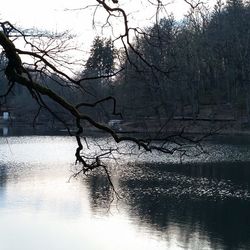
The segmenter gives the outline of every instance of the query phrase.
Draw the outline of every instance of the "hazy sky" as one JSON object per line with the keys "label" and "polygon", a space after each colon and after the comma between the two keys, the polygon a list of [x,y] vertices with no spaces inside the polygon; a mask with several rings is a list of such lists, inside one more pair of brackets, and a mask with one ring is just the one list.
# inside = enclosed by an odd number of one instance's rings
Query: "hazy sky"
{"label": "hazy sky", "polygon": [[[39,29],[58,31],[63,31],[68,30],[73,34],[79,35],[78,42],[81,48],[88,49],[95,35],[100,33],[100,27],[105,21],[107,17],[106,12],[101,11],[100,7],[95,15],[96,30],[92,24],[95,7],[74,11],[68,9],[77,9],[86,7],[87,5],[96,4],[96,0],[45,0],[41,1],[27,0],[8,0],[1,3],[0,16],[1,21],[5,21],[7,20],[16,25],[23,28],[31,28],[35,27]],[[150,6],[148,0],[119,0],[119,4],[124,8],[129,15],[129,21],[131,26],[145,26],[149,22],[154,20],[153,15],[155,12],[155,7]],[[176,18],[181,18],[187,11],[189,6],[182,0],[169,0],[169,5],[165,8],[168,14],[173,12]],[[117,28],[114,31],[116,35],[121,32],[122,27],[118,25],[113,25]],[[109,30],[104,30],[104,34],[111,34],[110,28]],[[214,0],[209,0],[210,5],[216,1]],[[111,2],[111,0],[106,0],[106,2]],[[156,0],[151,0],[151,2],[156,2]],[[168,0],[161,0],[167,2]]]}
{"label": "hazy sky", "polygon": [[[92,23],[92,18],[94,10],[93,8],[80,11],[65,11],[65,9],[71,9],[84,7],[88,4],[96,4],[96,0],[45,0],[41,1],[27,0],[8,0],[1,3],[0,17],[2,21],[7,20],[26,28],[36,27],[44,29],[49,29],[61,31],[64,30],[70,30],[76,33],[82,33],[93,30]],[[144,23],[152,16],[155,9],[148,7],[148,0],[120,0],[119,2],[130,15],[131,23],[134,21],[138,24]],[[175,3],[169,4],[166,8],[169,13],[173,12],[178,19],[188,10],[188,5],[182,0],[175,0]],[[102,19],[105,20],[105,14],[98,11],[96,15],[98,20]],[[216,0],[209,0],[210,4]]]}

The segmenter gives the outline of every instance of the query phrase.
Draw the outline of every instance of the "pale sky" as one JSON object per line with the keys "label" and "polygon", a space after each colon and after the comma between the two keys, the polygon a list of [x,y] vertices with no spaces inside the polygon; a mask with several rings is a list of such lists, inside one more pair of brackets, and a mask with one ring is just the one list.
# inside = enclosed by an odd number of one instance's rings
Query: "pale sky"
{"label": "pale sky", "polygon": [[[71,12],[69,11],[65,11],[65,9],[74,9],[84,7],[90,4],[96,4],[96,0],[45,0],[41,1],[27,0],[10,0],[1,2],[0,18],[3,20],[7,20],[28,27],[36,26],[41,28],[46,27],[54,29],[70,29],[73,27],[77,27],[72,30],[77,30],[86,29],[85,25],[91,24],[91,16],[93,13],[93,9],[88,9],[80,11]],[[129,13],[133,13],[143,20],[150,17],[154,10],[152,8],[148,8],[147,0],[119,0],[121,6]],[[185,4],[183,0],[175,0],[175,4],[171,4],[165,8],[170,12],[174,12],[177,17],[180,17],[187,9],[187,4]],[[173,0],[168,1],[172,3]]]}
{"label": "pale sky", "polygon": [[[84,50],[88,50],[94,38],[97,34],[102,35],[100,26],[105,23],[107,14],[100,9],[99,8],[95,15],[95,20],[96,28],[93,28],[92,22],[93,20],[94,7],[80,10],[73,11],[68,9],[77,9],[96,4],[96,0],[44,0],[40,1],[28,0],[9,0],[1,2],[0,17],[0,21],[9,21],[15,25],[23,29],[34,28],[59,32],[67,30],[78,36],[77,43]],[[153,15],[155,12],[155,7],[149,4],[149,0],[118,0],[120,5],[128,14],[129,22],[130,26],[134,27],[138,26],[142,27],[154,21]],[[189,7],[183,0],[161,0],[168,4],[165,9],[168,14],[172,13],[179,19],[186,13]],[[115,35],[120,34],[123,27],[116,22],[114,31]],[[107,30],[104,30],[104,35],[111,34],[111,29]],[[211,6],[217,0],[207,0]],[[107,4],[111,2],[111,0],[106,0]],[[151,0],[151,2],[156,2],[156,0]],[[84,56],[78,54],[81,58]]]}
{"label": "pale sky", "polygon": [[[47,29],[57,31],[69,30],[73,33],[85,36],[85,39],[89,37],[91,32],[93,34],[92,18],[95,9],[87,9],[79,11],[65,11],[65,9],[74,9],[84,7],[89,4],[96,4],[96,0],[45,0],[41,1],[27,0],[9,0],[1,2],[0,19],[3,21],[7,20],[15,24],[24,28],[29,28],[36,27],[40,29]],[[147,0],[119,0],[119,2],[124,9],[131,15],[129,16],[131,25],[134,21],[138,25],[145,23],[146,24],[148,19],[153,15],[155,9],[149,6]],[[182,0],[169,0],[169,5],[165,7],[169,14],[173,12],[176,17],[179,18],[187,11],[188,5]],[[96,16],[98,25],[98,21],[105,21],[106,17],[101,11],[97,11]],[[215,2],[215,0],[210,0],[209,4]],[[164,0],[162,1],[166,2],[168,1]]]}

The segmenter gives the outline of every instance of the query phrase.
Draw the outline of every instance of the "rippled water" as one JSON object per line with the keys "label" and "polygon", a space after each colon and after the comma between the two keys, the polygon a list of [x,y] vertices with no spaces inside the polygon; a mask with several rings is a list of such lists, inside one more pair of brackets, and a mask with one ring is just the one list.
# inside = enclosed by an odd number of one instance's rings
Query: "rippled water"
{"label": "rippled water", "polygon": [[[101,171],[95,172],[88,177],[68,180],[74,167],[74,158],[75,142],[73,138],[62,136],[26,136],[22,137],[0,137],[0,249],[4,250],[59,249],[57,250],[100,249],[160,250],[165,249],[250,249],[250,192],[249,188],[250,178],[250,139],[238,137],[232,139],[222,138],[206,142],[205,147],[210,153],[198,157],[186,159],[185,163],[179,164],[179,156],[164,156],[157,154],[149,154],[143,155],[139,158],[132,154],[120,157],[117,167],[113,162],[111,170],[113,181],[119,194],[123,199],[116,200],[105,176]],[[88,138],[89,143],[97,141],[101,144],[106,145],[106,138]]]}

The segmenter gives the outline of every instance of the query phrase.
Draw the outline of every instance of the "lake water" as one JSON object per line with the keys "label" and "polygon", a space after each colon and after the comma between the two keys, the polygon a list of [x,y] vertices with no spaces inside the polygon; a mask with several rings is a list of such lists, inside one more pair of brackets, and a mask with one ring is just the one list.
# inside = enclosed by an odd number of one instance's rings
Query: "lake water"
{"label": "lake water", "polygon": [[[117,165],[113,164],[111,171],[112,178],[121,199],[117,200],[108,183],[104,174],[98,171],[87,177],[68,180],[74,168],[74,152],[76,144],[74,138],[63,136],[31,136],[15,137],[0,137],[0,250],[83,250],[139,250],[188,249],[192,250],[213,249],[250,249],[250,139],[244,137],[222,138],[205,142],[205,148],[211,153],[188,159],[181,165],[178,156],[143,155],[139,158],[133,154],[121,157]],[[105,143],[106,138],[94,138],[100,143]]]}

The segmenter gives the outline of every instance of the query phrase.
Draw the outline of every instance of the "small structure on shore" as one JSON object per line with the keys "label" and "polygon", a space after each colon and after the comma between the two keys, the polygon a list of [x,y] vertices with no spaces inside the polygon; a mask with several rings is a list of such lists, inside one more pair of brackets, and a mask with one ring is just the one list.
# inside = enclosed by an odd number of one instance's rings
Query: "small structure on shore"
{"label": "small structure on shore", "polygon": [[2,117],[3,121],[8,121],[10,118],[9,112],[7,111],[3,112],[3,113]]}
{"label": "small structure on shore", "polygon": [[9,122],[10,122],[11,118],[11,110],[13,110],[13,108],[8,107],[5,105],[1,105],[0,108],[0,123],[5,123],[5,124]]}

